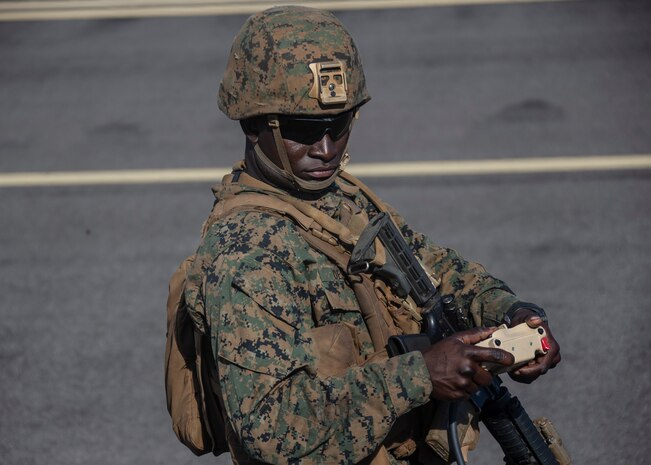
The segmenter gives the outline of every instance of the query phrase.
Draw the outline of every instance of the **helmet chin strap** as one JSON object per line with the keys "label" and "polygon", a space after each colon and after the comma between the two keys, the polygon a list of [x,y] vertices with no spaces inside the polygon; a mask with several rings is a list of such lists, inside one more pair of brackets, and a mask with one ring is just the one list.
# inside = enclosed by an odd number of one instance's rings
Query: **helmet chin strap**
{"label": "helmet chin strap", "polygon": [[337,168],[333,174],[326,179],[318,181],[310,181],[299,178],[293,173],[283,141],[279,126],[279,122],[276,115],[268,115],[268,124],[271,129],[276,147],[277,152],[283,168],[279,167],[268,158],[259,146],[257,140],[253,145],[259,167],[266,177],[277,185],[284,188],[304,192],[315,193],[323,190],[329,187],[348,163],[350,158],[346,146],[344,150],[344,154]]}

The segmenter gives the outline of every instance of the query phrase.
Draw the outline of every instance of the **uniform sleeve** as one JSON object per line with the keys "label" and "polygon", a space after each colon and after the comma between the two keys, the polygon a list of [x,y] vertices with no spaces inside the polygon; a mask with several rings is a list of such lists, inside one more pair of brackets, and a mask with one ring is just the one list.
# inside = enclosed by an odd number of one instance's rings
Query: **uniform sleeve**
{"label": "uniform sleeve", "polygon": [[[206,308],[225,410],[242,447],[253,458],[270,463],[291,463],[300,459],[300,463],[356,463],[373,452],[383,441],[397,417],[427,402],[431,391],[431,382],[420,352],[361,366],[352,366],[335,376],[324,376],[317,368],[315,345],[309,330],[313,327],[311,301],[308,284],[311,272],[289,257],[276,254],[272,243],[265,247],[250,247],[244,252],[220,254],[219,262],[207,270],[205,289]],[[303,246],[290,230],[282,234],[285,250]]]}
{"label": "uniform sleeve", "polygon": [[435,275],[441,282],[439,289],[442,295],[453,294],[458,305],[469,310],[476,325],[494,326],[501,323],[503,315],[511,306],[519,301],[511,289],[502,281],[490,275],[482,265],[464,259],[454,250],[437,246],[426,236],[411,229],[402,218],[395,211],[391,210],[392,217],[396,222],[402,233],[414,251],[425,265],[434,271]]}

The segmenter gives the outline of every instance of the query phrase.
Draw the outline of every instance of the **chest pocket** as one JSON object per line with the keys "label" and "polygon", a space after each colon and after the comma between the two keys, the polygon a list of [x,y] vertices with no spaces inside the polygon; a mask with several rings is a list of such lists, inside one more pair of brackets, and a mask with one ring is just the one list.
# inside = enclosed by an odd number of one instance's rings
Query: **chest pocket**
{"label": "chest pocket", "polygon": [[317,327],[326,324],[338,323],[342,313],[349,312],[360,313],[360,309],[353,291],[347,284],[342,274],[339,269],[328,264],[317,264],[316,278],[311,284],[311,291],[313,302],[314,317]]}

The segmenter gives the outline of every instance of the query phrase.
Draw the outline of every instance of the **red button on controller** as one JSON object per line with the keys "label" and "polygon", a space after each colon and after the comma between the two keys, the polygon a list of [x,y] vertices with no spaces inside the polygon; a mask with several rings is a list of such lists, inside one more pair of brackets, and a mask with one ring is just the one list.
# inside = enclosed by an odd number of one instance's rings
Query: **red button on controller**
{"label": "red button on controller", "polygon": [[546,352],[550,350],[551,348],[551,347],[547,337],[541,339],[541,343],[542,349]]}

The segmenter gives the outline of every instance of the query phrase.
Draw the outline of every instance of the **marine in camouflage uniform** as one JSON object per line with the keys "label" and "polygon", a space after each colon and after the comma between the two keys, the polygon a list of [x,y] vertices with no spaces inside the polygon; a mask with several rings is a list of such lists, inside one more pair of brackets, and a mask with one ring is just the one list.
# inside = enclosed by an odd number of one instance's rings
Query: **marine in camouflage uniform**
{"label": "marine in camouflage uniform", "polygon": [[[376,463],[434,463],[421,438],[416,437],[417,452],[404,437],[418,435],[411,420],[408,426],[400,421],[441,400],[467,397],[466,391],[449,394],[432,372],[443,351],[429,353],[414,352],[390,358],[375,346],[351,283],[351,278],[323,252],[310,245],[293,218],[270,209],[242,208],[209,222],[204,233],[185,294],[189,304],[204,307],[218,373],[221,398],[226,415],[230,449],[235,463],[303,463],[352,464],[366,461]],[[355,44],[338,20],[329,13],[300,7],[284,7],[267,10],[250,18],[235,39],[228,67],[220,87],[219,106],[232,119],[240,120],[247,135],[246,162],[229,183],[215,189],[217,206],[235,194],[290,195],[352,229],[351,217],[369,219],[378,214],[378,208],[359,189],[338,176],[344,164],[350,120],[343,134],[335,128],[341,115],[349,115],[370,99]],[[395,211],[390,213],[413,251],[440,284],[441,294],[452,294],[478,326],[500,323],[507,309],[525,307],[503,282],[489,275],[482,266],[462,259],[455,251],[434,245],[428,238],[412,230]],[[310,133],[315,126],[326,128],[317,141],[303,140],[307,156],[328,164],[323,169],[296,173],[296,146],[288,141],[282,125],[296,124]],[[449,342],[474,349],[464,342],[488,336],[486,332]],[[332,360],[322,364],[323,344]],[[498,354],[498,362],[508,364],[510,359]],[[331,149],[319,150],[312,148],[325,143]],[[335,74],[343,72],[345,85]],[[307,122],[300,117],[319,118]],[[318,69],[313,63],[326,64]]]}

